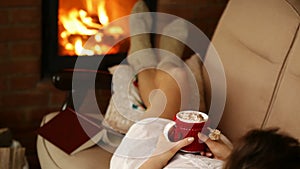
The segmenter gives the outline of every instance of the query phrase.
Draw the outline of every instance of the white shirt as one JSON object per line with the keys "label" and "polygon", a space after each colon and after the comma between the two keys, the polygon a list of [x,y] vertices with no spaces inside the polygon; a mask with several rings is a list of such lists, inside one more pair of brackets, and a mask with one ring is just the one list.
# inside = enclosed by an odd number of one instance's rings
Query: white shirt
{"label": "white shirt", "polygon": [[[131,127],[112,157],[110,164],[110,169],[136,169],[140,167],[152,154],[157,144],[158,139],[163,132],[165,125],[169,123],[170,120],[159,118],[149,118],[140,121],[136,123]],[[213,159],[198,155],[179,152],[174,157],[164,169],[178,169],[182,168],[193,169],[222,169],[223,161]]]}

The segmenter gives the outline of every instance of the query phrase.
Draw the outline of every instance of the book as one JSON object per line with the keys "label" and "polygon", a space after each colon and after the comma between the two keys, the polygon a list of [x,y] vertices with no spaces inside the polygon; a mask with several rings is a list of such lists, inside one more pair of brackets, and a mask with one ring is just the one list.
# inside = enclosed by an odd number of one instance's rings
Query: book
{"label": "book", "polygon": [[90,147],[94,145],[101,139],[103,132],[101,132],[103,128],[101,124],[101,120],[100,120],[94,116],[87,114],[83,114],[75,112],[74,110],[68,107],[64,110],[59,112],[56,116],[41,126],[37,131],[38,134],[51,143],[59,148],[66,153],[70,155],[74,154]]}

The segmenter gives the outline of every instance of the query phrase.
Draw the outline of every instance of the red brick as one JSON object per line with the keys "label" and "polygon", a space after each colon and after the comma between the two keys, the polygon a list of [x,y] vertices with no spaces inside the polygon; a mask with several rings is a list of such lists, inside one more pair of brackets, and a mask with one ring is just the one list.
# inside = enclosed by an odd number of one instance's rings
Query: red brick
{"label": "red brick", "polygon": [[[5,83],[3,79],[0,79],[0,91],[2,91],[6,89],[6,87]],[[1,105],[1,104],[0,103],[0,105]]]}
{"label": "red brick", "polygon": [[43,117],[47,114],[54,112],[58,112],[60,110],[61,106],[62,105],[57,105],[59,106],[46,106],[31,108],[27,110],[26,111],[26,117],[29,121],[27,122],[33,123],[31,122],[36,122],[40,123]]}
{"label": "red brick", "polygon": [[21,61],[15,62],[11,65],[13,65],[12,68],[12,72],[16,74],[23,74],[21,75],[30,74],[40,75],[40,61],[38,60],[28,61],[24,60],[26,61]]}
{"label": "red brick", "polygon": [[8,10],[0,10],[0,23],[1,25],[5,25],[9,23],[9,14]]}
{"label": "red brick", "polygon": [[9,86],[10,90],[17,90],[28,89],[32,89],[37,86],[35,85],[38,83],[39,77],[37,76],[26,76],[18,77],[19,76],[10,78],[9,82]]}
{"label": "red brick", "polygon": [[8,109],[6,105],[5,107],[1,107],[0,122],[1,123],[8,123],[12,124],[16,123],[16,124],[20,123],[20,121],[24,120],[23,111],[25,111],[20,108]]}
{"label": "red brick", "polygon": [[0,124],[3,123],[11,124],[11,126],[18,127],[18,126],[22,126],[23,128],[20,127],[19,130],[24,131],[29,129],[33,129],[29,127],[35,125],[39,125],[44,115],[49,114],[49,113],[58,111],[61,107],[50,107],[46,105],[39,106],[32,106],[20,107],[22,106],[16,107],[10,107],[6,106],[5,108],[2,108],[0,116]]}
{"label": "red brick", "polygon": [[53,84],[50,78],[45,78],[41,80],[37,85],[37,89],[42,92],[49,92],[53,93],[62,92],[62,91],[56,88]]}
{"label": "red brick", "polygon": [[42,1],[40,0],[1,0],[0,2],[0,6],[3,7],[11,7],[26,6],[40,6]]}
{"label": "red brick", "polygon": [[6,43],[0,43],[0,62],[4,60],[7,60],[8,53],[9,49],[8,48],[8,44]]}
{"label": "red brick", "polygon": [[12,69],[10,64],[3,62],[4,63],[0,63],[0,75],[4,76],[4,75],[8,76],[7,75],[12,72]]}
{"label": "red brick", "polygon": [[14,24],[20,24],[24,23],[25,24],[40,23],[41,17],[41,10],[38,8],[17,8],[12,10],[11,11],[11,23]]}
{"label": "red brick", "polygon": [[36,130],[38,127],[41,121],[40,118],[37,120],[32,118],[28,118],[28,112],[23,110],[24,109],[15,109],[11,110],[3,111],[2,112],[0,116],[0,124],[1,124],[12,129],[14,136],[14,137],[19,134],[28,132],[28,130]]}
{"label": "red brick", "polygon": [[32,60],[26,61],[27,60],[23,61],[15,61],[8,64],[9,63],[0,63],[0,75],[7,75],[12,74],[10,75],[21,74],[39,74],[40,72],[40,62],[39,60],[35,60],[31,61]]}
{"label": "red brick", "polygon": [[12,43],[11,50],[11,54],[12,58],[19,58],[32,57],[32,56],[36,57],[40,57],[41,53],[41,46],[40,42],[20,42],[22,43],[16,42],[18,43]]}
{"label": "red brick", "polygon": [[12,93],[6,94],[4,95],[3,104],[4,105],[8,107],[12,107],[29,106],[44,106],[48,105],[49,100],[49,96],[48,93],[43,93],[32,91],[26,91],[28,92],[18,93]]}
{"label": "red brick", "polygon": [[41,36],[41,26],[18,26],[16,27],[1,27],[0,30],[0,38],[1,36],[0,42],[7,41],[25,40],[40,40]]}
{"label": "red brick", "polygon": [[[3,91],[8,89],[8,86],[6,78],[0,77],[0,91]],[[1,104],[0,103],[0,105],[1,105]]]}
{"label": "red brick", "polygon": [[50,108],[46,106],[43,107],[41,106],[39,107],[28,107],[26,108],[22,107],[10,109],[5,110],[1,112],[0,117],[0,124],[9,127],[14,130],[19,132],[20,133],[24,133],[28,131],[29,130],[36,130],[40,124],[42,120],[42,119],[45,115],[50,113],[59,111],[60,107],[52,107]]}

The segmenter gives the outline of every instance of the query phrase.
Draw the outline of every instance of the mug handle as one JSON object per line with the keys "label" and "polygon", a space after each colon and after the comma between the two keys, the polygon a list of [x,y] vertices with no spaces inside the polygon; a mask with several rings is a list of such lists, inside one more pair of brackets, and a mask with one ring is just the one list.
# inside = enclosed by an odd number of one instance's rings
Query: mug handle
{"label": "mug handle", "polygon": [[163,133],[165,137],[167,140],[167,141],[171,142],[171,140],[169,138],[169,132],[172,127],[175,126],[176,123],[174,121],[170,121],[167,125],[166,123],[165,129],[164,127]]}

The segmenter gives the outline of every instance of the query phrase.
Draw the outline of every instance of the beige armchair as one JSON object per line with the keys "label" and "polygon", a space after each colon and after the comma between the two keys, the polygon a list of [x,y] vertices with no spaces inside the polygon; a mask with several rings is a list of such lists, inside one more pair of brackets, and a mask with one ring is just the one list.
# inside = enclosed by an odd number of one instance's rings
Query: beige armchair
{"label": "beige armchair", "polygon": [[[213,37],[212,42],[219,54],[225,70],[227,85],[227,98],[224,112],[219,127],[225,135],[226,135],[234,142],[247,131],[252,128],[266,128],[275,126],[295,137],[300,139],[300,130],[299,126],[300,116],[300,107],[299,103],[300,89],[300,35],[299,31],[300,21],[300,1],[296,0],[230,0],[224,12]],[[72,169],[78,168],[82,169],[109,168],[111,154],[97,146],[84,150],[74,155],[67,155],[58,148],[39,136],[37,144],[38,154],[41,165],[43,169],[57,169],[55,168]],[[204,76],[206,103],[209,108],[210,94],[210,86],[207,74]],[[44,117],[43,124],[50,120],[56,114],[50,114]]]}

